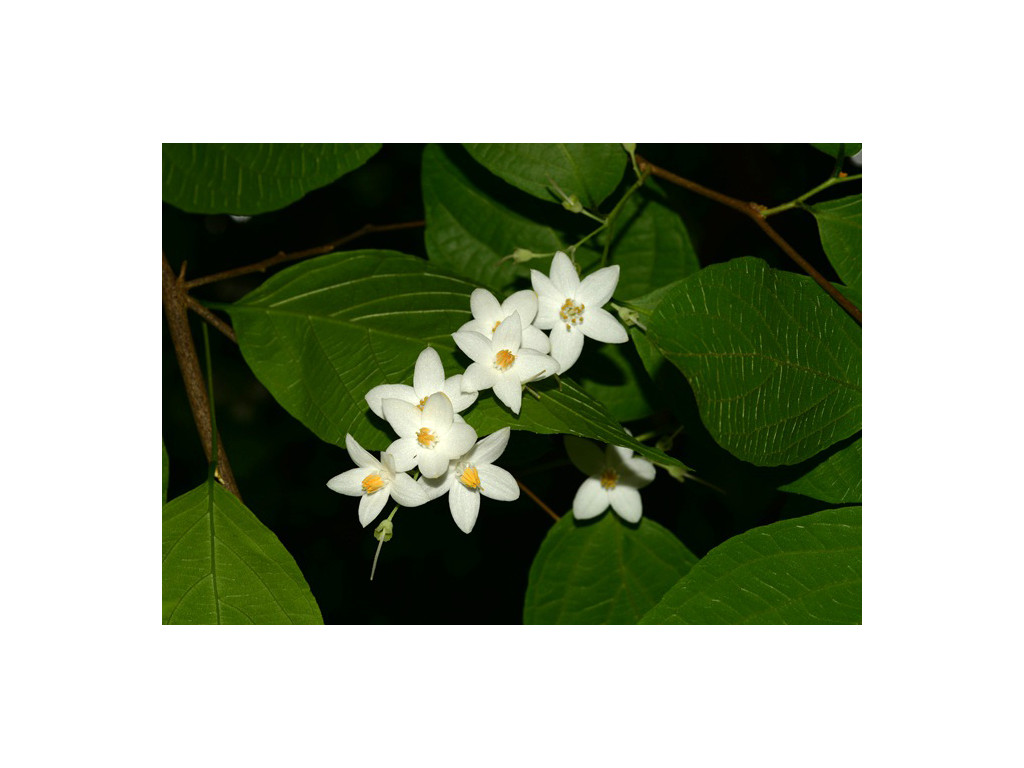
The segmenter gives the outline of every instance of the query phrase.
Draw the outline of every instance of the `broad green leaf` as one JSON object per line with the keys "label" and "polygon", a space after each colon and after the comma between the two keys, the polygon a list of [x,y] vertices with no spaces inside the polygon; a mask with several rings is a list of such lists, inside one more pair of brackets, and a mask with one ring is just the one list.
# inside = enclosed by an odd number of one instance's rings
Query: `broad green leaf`
{"label": "broad green leaf", "polygon": [[652,386],[642,370],[642,364],[629,344],[606,344],[598,347],[594,352],[586,354],[573,366],[573,373],[586,393],[606,407],[610,415],[616,420],[622,422],[634,421],[649,416],[654,410],[650,401],[654,393],[644,390]]}
{"label": "broad green leaf", "polygon": [[560,202],[561,198],[555,190],[555,184],[567,195],[576,195],[586,209],[594,209],[619,185],[629,157],[620,144],[539,144],[463,144],[475,160],[508,183],[543,200]]}
{"label": "broad green leaf", "polygon": [[701,268],[683,220],[654,194],[644,189],[629,198],[616,218],[610,253],[611,261],[620,266],[620,278],[615,293],[616,299],[629,300],[649,294],[654,289],[686,277]]}
{"label": "broad green leaf", "polygon": [[323,624],[320,611],[298,566],[279,540],[234,496],[212,480],[165,505],[163,509],[163,624]]}
{"label": "broad green leaf", "polygon": [[468,297],[475,286],[464,279],[442,273],[421,259],[391,251],[363,250],[324,255],[285,269],[234,304],[223,307],[230,312],[242,355],[257,377],[283,407],[324,441],[343,446],[346,433],[351,433],[367,450],[383,450],[394,438],[388,427],[371,415],[364,398],[369,389],[380,384],[411,384],[416,356],[428,345],[438,350],[448,376],[463,372],[464,365],[454,360],[451,334],[471,317]]}
{"label": "broad green leaf", "polygon": [[780,487],[781,490],[799,494],[831,503],[846,503],[860,502],[862,494],[862,442],[859,438],[852,444],[834,454],[797,480]]}
{"label": "broad green leaf", "polygon": [[634,624],[655,605],[664,593],[693,567],[698,560],[672,533],[654,521],[644,517],[637,526],[627,526],[610,510],[594,521],[578,523],[569,512],[547,534],[531,566],[524,607],[524,624]]}
{"label": "broad green leaf", "polygon": [[817,222],[823,247],[830,262],[843,283],[859,291],[862,287],[862,195],[856,195],[820,203],[809,207]]}
{"label": "broad green leaf", "polygon": [[481,437],[507,426],[514,430],[525,430],[542,434],[569,434],[597,440],[603,443],[626,447],[656,463],[689,468],[681,462],[659,450],[641,443],[627,433],[609,413],[603,404],[595,400],[570,379],[562,377],[560,386],[553,378],[529,385],[540,397],[535,397],[526,390],[523,394],[521,413],[517,416],[496,400],[490,392],[484,392],[470,410],[462,415]]}
{"label": "broad green leaf", "polygon": [[166,449],[166,445],[162,442],[162,503],[166,505],[169,474],[169,458]]}
{"label": "broad green leaf", "polygon": [[861,508],[857,506],[827,510],[753,529],[732,538],[712,550],[667,592],[657,605],[641,619],[642,624],[857,624],[861,622]]}
{"label": "broad green leaf", "polygon": [[695,394],[702,419],[716,441],[739,458],[763,466],[798,463],[861,429],[861,328],[808,277],[769,268],[763,261],[747,257],[708,267],[675,285],[662,299],[648,322],[649,340],[686,375]]}
{"label": "broad green leaf", "polygon": [[[480,283],[504,299],[517,275],[527,277],[531,268],[547,273],[550,267],[551,258],[532,260],[519,266],[509,258],[516,249],[553,254],[575,240],[548,223],[541,223],[510,207],[472,180],[456,159],[461,155],[467,164],[473,162],[460,147],[442,147],[432,144],[426,146],[423,153],[422,182],[426,226],[425,245],[431,262],[450,272]],[[577,251],[577,262],[585,267],[599,259],[598,253],[585,248]]]}
{"label": "broad green leaf", "polygon": [[812,146],[829,155],[834,158],[837,158],[841,147],[843,148],[844,157],[852,157],[861,151],[862,147],[862,143],[848,143],[844,144],[836,143],[813,143]]}
{"label": "broad green leaf", "polygon": [[187,212],[203,213],[257,214],[282,208],[315,189],[326,185],[363,164],[380,149],[381,144],[163,144],[163,200]]}

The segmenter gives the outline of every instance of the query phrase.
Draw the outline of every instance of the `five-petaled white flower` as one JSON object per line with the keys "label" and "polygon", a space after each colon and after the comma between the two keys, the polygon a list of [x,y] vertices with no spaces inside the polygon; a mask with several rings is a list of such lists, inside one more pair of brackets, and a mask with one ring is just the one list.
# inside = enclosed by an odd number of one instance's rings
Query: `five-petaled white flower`
{"label": "five-petaled white flower", "polygon": [[383,415],[400,438],[389,446],[388,452],[393,455],[398,471],[406,471],[417,466],[424,477],[433,478],[444,474],[450,461],[463,455],[472,447],[477,437],[475,430],[455,415],[450,398],[443,392],[438,392],[429,396],[421,409],[409,402],[393,398],[384,399],[382,403]]}
{"label": "five-petaled white flower", "polygon": [[382,403],[384,399],[393,398],[407,402],[422,409],[428,397],[437,392],[444,392],[450,400],[455,413],[460,413],[474,403],[478,394],[474,392],[462,392],[462,374],[458,374],[446,379],[440,357],[435,349],[427,347],[419,355],[415,364],[412,386],[387,384],[375,386],[366,393],[365,398],[372,412],[378,416],[383,417]]}
{"label": "five-petaled white flower", "polygon": [[352,436],[346,434],[346,446],[350,456],[357,466],[334,477],[326,485],[333,491],[346,495],[360,497],[358,510],[360,523],[365,527],[372,522],[387,504],[389,497],[393,497],[398,504],[407,507],[420,506],[430,499],[428,494],[413,478],[403,472],[396,471],[395,459],[388,451],[382,452],[379,461],[360,446]]}
{"label": "five-petaled white flower", "polygon": [[622,343],[628,340],[628,335],[622,325],[607,311],[602,308],[612,297],[619,278],[619,266],[615,265],[597,270],[580,281],[574,266],[566,254],[560,251],[553,258],[549,277],[536,270],[531,270],[531,281],[538,298],[538,312],[534,323],[538,329],[550,329],[551,354],[559,363],[558,373],[563,373],[577,361],[582,350],[585,335],[599,342]]}
{"label": "five-petaled white flower", "polygon": [[432,480],[421,478],[418,482],[424,489],[428,499],[437,498],[447,492],[452,516],[459,528],[467,534],[471,532],[478,517],[481,495],[500,501],[514,501],[520,496],[520,490],[513,476],[505,470],[493,464],[503,453],[509,440],[510,428],[506,427],[482,439],[465,455],[450,463],[448,470],[440,477]]}
{"label": "five-petaled white flower", "polygon": [[490,339],[474,331],[456,331],[452,337],[461,350],[474,361],[467,368],[462,381],[463,387],[468,390],[493,389],[495,396],[516,414],[520,413],[523,384],[554,374],[559,366],[552,357],[522,345],[522,321],[517,311],[502,321]]}
{"label": "five-petaled white flower", "polygon": [[515,312],[519,314],[522,325],[522,346],[547,354],[550,352],[550,343],[547,335],[533,325],[538,309],[537,294],[531,290],[522,290],[514,293],[501,303],[487,290],[480,288],[473,290],[469,302],[474,319],[460,326],[459,331],[474,331],[491,340],[500,323]]}
{"label": "five-petaled white flower", "polygon": [[581,438],[567,436],[565,440],[566,448],[573,464],[588,476],[576,493],[573,503],[573,514],[576,519],[590,519],[602,513],[610,506],[621,518],[631,523],[638,523],[642,515],[642,503],[639,489],[654,481],[655,467],[650,461],[634,455],[631,449],[609,445],[604,453],[594,444]]}

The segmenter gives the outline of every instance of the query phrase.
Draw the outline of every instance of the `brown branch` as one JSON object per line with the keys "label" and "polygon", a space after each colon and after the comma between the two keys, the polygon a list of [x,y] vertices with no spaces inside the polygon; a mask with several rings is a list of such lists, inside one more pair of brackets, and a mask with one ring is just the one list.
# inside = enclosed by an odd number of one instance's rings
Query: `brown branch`
{"label": "brown branch", "polygon": [[192,296],[186,295],[187,307],[193,311],[237,345],[237,338],[232,328],[219,318]]}
{"label": "brown branch", "polygon": [[766,207],[756,203],[743,201],[720,193],[654,165],[637,154],[636,159],[638,166],[642,171],[675,184],[734,209],[752,219],[773,241],[850,315],[858,324],[862,324],[862,312],[830,282],[815,269],[771,227],[761,213]]}
{"label": "brown branch", "polygon": [[558,515],[524,484],[517,479],[516,481],[521,490],[522,490],[539,506],[550,516],[557,522],[560,520],[560,516]]}
{"label": "brown branch", "polygon": [[[187,315],[188,297],[182,274],[176,278],[163,254],[163,303],[173,344],[196,426],[208,461],[212,455],[212,428],[209,401],[192,335],[189,328]],[[241,499],[224,447],[223,441],[218,434],[218,458],[217,475],[226,488],[237,497]]]}
{"label": "brown branch", "polygon": [[425,226],[424,220],[384,225],[367,224],[356,231],[323,245],[308,249],[288,253],[281,251],[275,255],[257,263],[194,279],[185,283],[185,288],[190,289],[215,282],[256,272],[263,272],[267,269],[278,264],[328,253],[340,246],[367,234],[415,228]]}

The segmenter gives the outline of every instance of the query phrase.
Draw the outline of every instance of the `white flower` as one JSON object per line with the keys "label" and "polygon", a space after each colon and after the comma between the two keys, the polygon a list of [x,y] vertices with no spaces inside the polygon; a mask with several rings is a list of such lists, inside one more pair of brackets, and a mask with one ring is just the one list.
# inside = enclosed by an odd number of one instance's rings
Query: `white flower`
{"label": "white flower", "polygon": [[522,332],[522,345],[548,355],[550,351],[550,343],[547,335],[532,325],[538,310],[537,294],[531,290],[522,290],[514,293],[501,303],[487,290],[480,288],[473,290],[470,299],[471,310],[474,319],[462,325],[458,331],[475,331],[490,340],[503,320],[517,312],[523,325]]}
{"label": "white flower", "polygon": [[437,392],[444,392],[451,402],[455,413],[460,413],[474,403],[478,394],[474,392],[467,393],[462,391],[462,375],[458,374],[445,379],[443,366],[436,350],[428,346],[419,354],[415,366],[412,386],[387,384],[375,386],[366,393],[365,398],[372,412],[378,416],[383,418],[382,400],[389,398],[405,401],[422,409],[428,397]]}
{"label": "white flower", "polygon": [[387,451],[381,453],[379,461],[359,445],[351,435],[346,434],[346,447],[357,468],[346,471],[329,480],[327,485],[332,491],[351,496],[360,496],[359,508],[359,521],[365,527],[377,517],[392,496],[398,504],[407,507],[419,506],[429,500],[427,493],[408,475],[397,471],[394,457]]}
{"label": "white flower", "polygon": [[417,466],[424,477],[433,478],[444,474],[450,460],[460,457],[472,447],[477,437],[475,430],[455,415],[449,397],[441,391],[428,397],[422,408],[405,401],[392,398],[384,399],[382,405],[384,416],[400,438],[389,446],[388,452],[393,455],[398,471],[405,471]]}
{"label": "white flower", "polygon": [[452,336],[459,348],[473,360],[463,376],[463,386],[467,389],[478,390],[493,389],[495,396],[516,414],[520,413],[523,384],[554,374],[559,366],[554,359],[533,349],[522,346],[522,322],[517,311],[500,323],[491,340],[474,331],[457,331]]}
{"label": "white flower", "polygon": [[638,523],[642,514],[642,503],[639,489],[654,481],[655,467],[650,461],[634,455],[631,449],[609,445],[604,453],[592,442],[568,435],[564,440],[572,463],[589,477],[580,485],[573,502],[573,514],[576,519],[590,519],[602,513],[610,506],[623,519],[631,523]]}
{"label": "white flower", "polygon": [[559,363],[559,373],[563,373],[577,361],[581,353],[585,335],[599,342],[622,343],[628,340],[628,334],[614,316],[602,308],[612,297],[619,278],[619,266],[615,265],[597,270],[580,281],[574,266],[565,253],[557,252],[552,261],[549,277],[536,270],[531,270],[532,285],[538,296],[538,312],[533,324],[540,329],[550,329],[551,354]]}
{"label": "white flower", "polygon": [[480,495],[500,501],[514,501],[520,496],[520,490],[513,476],[505,470],[492,464],[503,454],[509,440],[510,428],[506,427],[482,439],[465,455],[450,463],[448,470],[440,477],[432,480],[422,479],[418,481],[429,499],[437,498],[447,492],[449,496],[449,505],[453,518],[460,529],[466,533],[471,533],[477,519],[480,505]]}

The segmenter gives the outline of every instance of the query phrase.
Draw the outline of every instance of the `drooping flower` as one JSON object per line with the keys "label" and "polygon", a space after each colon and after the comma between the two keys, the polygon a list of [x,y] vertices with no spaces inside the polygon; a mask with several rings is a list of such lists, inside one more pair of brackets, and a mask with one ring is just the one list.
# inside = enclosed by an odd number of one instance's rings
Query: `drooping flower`
{"label": "drooping flower", "polygon": [[470,303],[473,319],[459,327],[459,332],[474,331],[491,340],[500,323],[515,312],[519,314],[522,325],[522,346],[547,354],[550,352],[550,342],[547,335],[532,324],[537,314],[538,308],[537,294],[531,290],[522,290],[514,293],[501,303],[487,290],[480,288],[473,290],[470,299]]}
{"label": "drooping flower", "polygon": [[383,415],[400,438],[389,446],[388,452],[393,455],[398,471],[406,471],[417,466],[424,477],[431,478],[444,474],[450,461],[463,455],[472,447],[477,437],[475,430],[455,415],[451,401],[444,392],[438,392],[427,397],[422,409],[406,401],[388,397],[382,401]]}
{"label": "drooping flower", "polygon": [[491,388],[498,399],[511,409],[513,413],[520,414],[523,384],[555,374],[558,363],[551,357],[522,345],[522,321],[517,311],[500,323],[491,340],[474,331],[458,331],[451,335],[458,346],[473,362],[467,367],[462,383],[464,388],[478,391]]}
{"label": "drooping flower", "polygon": [[449,505],[453,518],[460,529],[467,533],[471,532],[478,517],[481,495],[500,501],[514,501],[520,496],[520,490],[513,476],[505,470],[493,464],[503,453],[509,440],[510,428],[506,427],[482,439],[465,455],[450,463],[446,473],[435,479],[422,479],[418,481],[429,499],[437,498],[447,492],[449,497]]}
{"label": "drooping flower", "polygon": [[397,471],[394,457],[387,451],[382,452],[379,460],[363,449],[351,435],[346,434],[346,446],[350,456],[357,466],[334,477],[326,483],[329,489],[341,494],[360,497],[358,510],[360,523],[365,527],[376,518],[386,505],[392,496],[398,504],[407,507],[419,506],[429,500],[428,494],[413,478],[403,472]]}
{"label": "drooping flower", "polygon": [[598,516],[610,506],[623,519],[631,523],[638,523],[642,515],[642,500],[638,489],[650,484],[655,479],[655,466],[649,461],[633,454],[632,449],[610,445],[603,452],[591,442],[577,437],[567,436],[565,442],[570,459],[574,465],[588,476],[583,482],[575,495],[573,503],[573,514],[576,519],[588,519]]}
{"label": "drooping flower", "polygon": [[585,336],[601,342],[622,343],[628,340],[628,334],[614,316],[602,308],[611,298],[618,283],[619,266],[615,265],[597,270],[581,281],[572,263],[566,254],[560,251],[553,257],[549,277],[536,270],[531,270],[531,281],[538,298],[538,312],[534,324],[538,329],[550,329],[551,356],[559,362],[559,373],[565,372],[579,359]]}
{"label": "drooping flower", "polygon": [[434,348],[427,347],[419,354],[415,365],[412,386],[389,384],[375,386],[366,393],[365,398],[372,412],[378,416],[383,418],[382,400],[390,398],[405,401],[422,409],[428,397],[437,392],[444,392],[450,400],[455,413],[460,413],[474,403],[478,394],[474,392],[462,392],[462,373],[446,378],[440,356]]}

